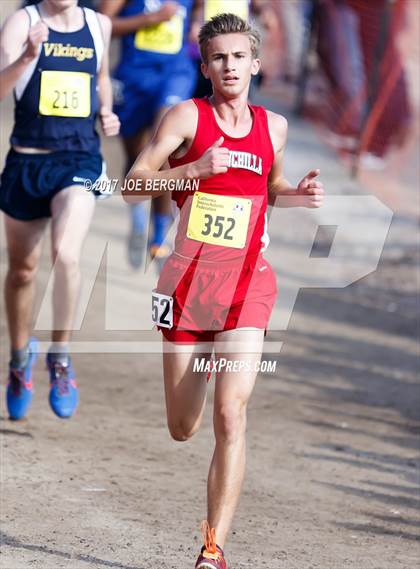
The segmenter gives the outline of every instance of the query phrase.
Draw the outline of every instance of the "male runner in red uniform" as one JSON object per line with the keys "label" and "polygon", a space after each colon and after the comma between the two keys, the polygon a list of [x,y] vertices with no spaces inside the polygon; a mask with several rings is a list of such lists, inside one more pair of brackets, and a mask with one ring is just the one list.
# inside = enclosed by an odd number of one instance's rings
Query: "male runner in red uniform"
{"label": "male runner in red uniform", "polygon": [[[208,521],[203,524],[205,543],[195,569],[227,569],[222,549],[237,505],[245,468],[245,439],[247,403],[254,387],[262,351],[264,334],[276,296],[275,274],[260,253],[267,245],[265,208],[279,196],[289,196],[288,205],[320,207],[323,195],[322,185],[315,180],[319,170],[312,170],[294,189],[282,176],[282,163],[286,139],[287,123],[284,117],[248,104],[248,93],[251,76],[257,74],[260,64],[258,57],[259,36],[247,23],[233,14],[224,14],[211,19],[200,31],[200,47],[203,61],[202,71],[213,83],[213,96],[209,99],[189,100],[174,107],[164,117],[153,139],[138,158],[128,177],[142,183],[137,192],[123,191],[126,201],[137,201],[148,195],[158,196],[174,180],[188,188],[199,179],[199,191],[172,191],[172,197],[180,208],[180,219],[174,252],[164,266],[153,300],[154,320],[164,334],[164,377],[169,431],[175,440],[186,441],[198,430],[206,404],[207,370],[194,371],[194,362],[205,353],[204,345],[209,342],[215,351],[216,361],[221,354],[232,364],[217,373],[214,407],[214,428],[216,443],[208,479]],[[146,192],[146,184],[161,179],[161,191]],[[158,171],[168,158],[172,169]]]}

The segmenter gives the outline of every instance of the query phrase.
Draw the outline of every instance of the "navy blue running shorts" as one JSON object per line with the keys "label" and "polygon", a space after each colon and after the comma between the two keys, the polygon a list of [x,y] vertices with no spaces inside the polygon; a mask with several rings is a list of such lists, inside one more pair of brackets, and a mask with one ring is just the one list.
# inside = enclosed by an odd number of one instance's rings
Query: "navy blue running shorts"
{"label": "navy blue running shorts", "polygon": [[13,218],[28,221],[51,216],[50,204],[55,195],[60,191],[70,186],[79,185],[83,186],[86,180],[94,182],[100,177],[103,170],[103,161],[101,155],[82,152],[59,151],[46,154],[27,154],[17,152],[12,148],[7,155],[6,162],[0,181],[0,209]]}

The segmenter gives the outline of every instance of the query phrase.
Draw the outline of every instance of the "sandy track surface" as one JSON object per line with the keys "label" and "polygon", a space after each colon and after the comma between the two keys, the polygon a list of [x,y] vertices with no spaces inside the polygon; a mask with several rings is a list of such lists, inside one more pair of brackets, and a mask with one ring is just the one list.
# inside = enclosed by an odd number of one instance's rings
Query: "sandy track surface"
{"label": "sandy track surface", "polygon": [[[300,293],[287,331],[272,331],[267,340],[284,342],[280,353],[265,355],[277,361],[277,373],[260,375],[249,409],[248,467],[244,491],[226,552],[233,569],[411,569],[419,560],[420,387],[418,373],[418,209],[409,214],[396,211],[377,271],[346,288],[310,288]],[[16,424],[7,420],[3,394],[7,372],[8,343],[2,304],[1,335],[1,514],[2,518],[0,566],[5,569],[111,568],[122,569],[192,569],[200,545],[199,524],[205,513],[206,474],[213,443],[211,428],[211,395],[202,431],[186,444],[172,442],[166,429],[160,356],[156,353],[82,353],[74,356],[81,392],[81,406],[72,421],[58,421],[47,406],[47,378],[42,355],[35,368],[36,393],[28,420]],[[139,296],[139,315],[149,308],[148,288],[156,277],[131,274],[125,263],[126,211],[119,199],[99,204],[89,240],[98,251],[108,239],[114,242],[117,252],[110,263],[111,281],[122,295],[121,314]],[[290,118],[290,141],[287,159],[291,180],[318,164],[323,171],[326,190],[333,194],[363,195],[371,191],[351,180],[308,124]],[[110,342],[158,341],[153,332],[109,331],[104,326],[105,270],[102,265],[81,329],[74,334],[77,342]],[[285,235],[281,227],[274,227],[270,258],[278,270],[297,271],[300,257],[293,244],[301,229]],[[112,175],[118,176],[122,163],[117,141],[105,144]],[[6,151],[11,108],[9,103],[2,106],[2,157]],[[47,251],[39,275],[38,308],[50,273]],[[1,281],[6,273],[5,246],[2,237]],[[37,336],[46,342],[49,333],[40,331]],[[86,271],[93,259],[86,259],[83,266]],[[280,296],[283,282],[279,275]]]}

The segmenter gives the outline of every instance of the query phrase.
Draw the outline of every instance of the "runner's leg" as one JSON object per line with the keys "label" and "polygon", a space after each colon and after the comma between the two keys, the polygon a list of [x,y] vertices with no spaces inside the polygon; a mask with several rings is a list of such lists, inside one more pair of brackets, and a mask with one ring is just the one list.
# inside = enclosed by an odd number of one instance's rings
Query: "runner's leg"
{"label": "runner's leg", "polygon": [[209,357],[209,355],[202,352],[202,347],[198,345],[182,346],[171,343],[163,339],[165,350],[163,354],[164,379],[168,426],[172,437],[179,441],[186,441],[199,429],[205,408],[207,387],[207,372],[194,372],[193,366],[195,358]]}
{"label": "runner's leg", "polygon": [[[166,258],[170,251],[165,248],[159,251],[159,247],[164,243],[168,228],[172,220],[171,197],[169,192],[167,192],[158,198],[152,200],[153,228],[153,234],[151,240],[151,256],[153,257],[159,255]],[[154,125],[154,130],[155,130],[164,116],[170,107],[162,107],[157,114]]]}
{"label": "runner's leg", "polygon": [[[169,253],[168,247],[160,247],[164,242],[167,231],[172,219],[171,199],[169,193],[152,200],[151,209],[153,222],[151,239],[150,240],[150,253],[152,258],[156,257],[161,257],[165,259]],[[130,205],[131,223],[131,228],[128,243],[128,255],[130,263],[133,268],[139,268],[143,261],[146,244],[146,240],[145,236],[147,228],[147,222],[144,203],[139,203],[134,205]],[[144,129],[132,136],[123,138],[123,143],[127,160],[127,172],[143,149],[169,107],[163,107],[159,111],[156,117],[154,125],[151,129]]]}
{"label": "runner's leg", "polygon": [[51,203],[52,221],[52,254],[54,266],[53,309],[53,342],[68,342],[70,338],[73,320],[77,304],[80,285],[80,269],[79,265],[82,247],[90,225],[94,211],[95,200],[92,194],[79,186],[73,186],[62,190],[54,197]]}
{"label": "runner's leg", "polygon": [[[240,372],[226,371],[217,374],[215,391],[214,412],[214,428],[216,443],[208,479],[208,520],[211,527],[215,528],[218,545],[223,548],[237,506],[245,471],[246,449],[246,427],[247,405],[255,384],[257,373],[255,369],[256,362],[260,362],[264,338],[264,330],[253,330],[237,329],[216,334],[216,362],[220,356],[230,361],[243,360],[249,363],[249,369]],[[230,347],[231,342],[242,346],[240,354],[235,346]]]}
{"label": "runner's leg", "polygon": [[148,140],[150,135],[148,129],[143,129],[132,136],[125,137],[122,139],[126,157],[127,162],[126,167],[127,173],[131,168],[134,162],[144,147]]}
{"label": "runner's leg", "polygon": [[[128,239],[128,257],[130,265],[137,270],[142,265],[147,246],[147,238],[146,234],[148,225],[147,220],[145,203],[139,203],[137,204],[129,205],[130,219],[130,231]],[[132,136],[123,138],[123,145],[125,150],[126,160],[126,173],[130,170],[137,157],[144,147],[148,139],[149,134],[147,129],[144,129]]]}
{"label": "runner's leg", "polygon": [[27,345],[30,333],[35,287],[34,279],[42,248],[42,240],[48,220],[44,218],[31,221],[21,221],[5,215],[5,226],[9,265],[5,283],[5,300],[12,351],[22,349]]}

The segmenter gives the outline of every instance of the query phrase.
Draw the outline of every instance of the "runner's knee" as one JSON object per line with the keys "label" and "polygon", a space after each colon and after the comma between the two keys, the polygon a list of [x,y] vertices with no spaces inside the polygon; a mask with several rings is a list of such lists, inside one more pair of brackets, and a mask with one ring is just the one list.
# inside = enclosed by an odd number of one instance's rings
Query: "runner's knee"
{"label": "runner's knee", "polygon": [[199,425],[196,424],[192,425],[186,422],[181,420],[182,421],[168,421],[168,428],[172,438],[176,441],[181,442],[185,442],[191,438],[199,429]]}
{"label": "runner's knee", "polygon": [[77,270],[79,265],[79,255],[72,251],[62,250],[65,248],[61,248],[53,251],[54,264],[57,270],[68,271],[72,272]]}
{"label": "runner's knee", "polygon": [[215,409],[214,420],[214,427],[216,439],[225,442],[232,443],[237,441],[244,434],[246,426],[246,404],[239,401],[237,402],[225,404]]}
{"label": "runner's knee", "polygon": [[16,288],[28,285],[32,282],[35,276],[36,272],[36,266],[15,266],[11,265],[8,272],[8,281],[11,286]]}

